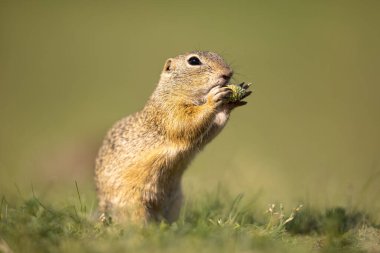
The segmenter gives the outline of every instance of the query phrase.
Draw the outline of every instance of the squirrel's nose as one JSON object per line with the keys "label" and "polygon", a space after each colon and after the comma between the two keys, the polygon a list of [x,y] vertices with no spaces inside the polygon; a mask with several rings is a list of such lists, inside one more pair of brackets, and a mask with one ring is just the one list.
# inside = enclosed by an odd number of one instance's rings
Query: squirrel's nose
{"label": "squirrel's nose", "polygon": [[231,78],[233,74],[233,71],[230,71],[230,72],[223,74],[221,77],[227,81],[229,81]]}

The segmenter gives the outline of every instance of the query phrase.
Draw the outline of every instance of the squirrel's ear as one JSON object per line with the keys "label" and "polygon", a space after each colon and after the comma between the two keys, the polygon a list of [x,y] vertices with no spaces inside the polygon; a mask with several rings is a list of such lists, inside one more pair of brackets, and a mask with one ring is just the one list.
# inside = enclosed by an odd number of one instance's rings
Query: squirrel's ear
{"label": "squirrel's ear", "polygon": [[169,72],[173,70],[174,70],[174,66],[173,62],[171,58],[169,58],[166,62],[164,66],[164,67],[163,71],[165,72]]}

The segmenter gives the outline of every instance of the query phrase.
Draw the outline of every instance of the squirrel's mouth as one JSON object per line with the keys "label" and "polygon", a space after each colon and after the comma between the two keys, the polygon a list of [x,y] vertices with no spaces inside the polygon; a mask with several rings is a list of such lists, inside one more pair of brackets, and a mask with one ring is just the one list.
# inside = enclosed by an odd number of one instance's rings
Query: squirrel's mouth
{"label": "squirrel's mouth", "polygon": [[207,95],[209,91],[213,88],[217,86],[227,86],[229,83],[231,79],[232,75],[232,73],[231,73],[227,75],[222,75],[213,82],[211,83],[214,83],[207,88],[208,89],[203,90],[204,95]]}
{"label": "squirrel's mouth", "polygon": [[230,78],[230,77],[228,78],[222,77],[217,80],[216,85],[215,85],[212,87],[219,86],[225,86],[229,84]]}
{"label": "squirrel's mouth", "polygon": [[210,86],[207,92],[211,90],[213,88],[217,86],[225,86],[229,84],[230,78],[231,77],[226,78],[223,76],[222,76],[216,80],[213,84],[213,85]]}
{"label": "squirrel's mouth", "polygon": [[229,70],[229,71],[224,73],[219,76],[218,81],[219,85],[223,86],[228,85],[233,75],[233,71]]}

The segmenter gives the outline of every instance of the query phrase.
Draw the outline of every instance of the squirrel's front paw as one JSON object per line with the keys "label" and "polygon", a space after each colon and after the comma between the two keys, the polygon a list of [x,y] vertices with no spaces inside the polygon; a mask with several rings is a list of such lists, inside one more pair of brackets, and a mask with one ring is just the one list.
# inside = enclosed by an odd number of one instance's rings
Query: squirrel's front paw
{"label": "squirrel's front paw", "polygon": [[207,96],[208,101],[210,101],[215,104],[215,107],[217,107],[221,105],[229,102],[229,97],[231,96],[232,92],[231,88],[219,86],[214,86],[209,92]]}

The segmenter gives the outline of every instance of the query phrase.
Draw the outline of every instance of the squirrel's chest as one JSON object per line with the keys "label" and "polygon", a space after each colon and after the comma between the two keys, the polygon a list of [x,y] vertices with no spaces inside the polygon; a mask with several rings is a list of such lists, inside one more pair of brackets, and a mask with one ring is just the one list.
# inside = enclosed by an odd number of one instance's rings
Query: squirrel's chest
{"label": "squirrel's chest", "polygon": [[155,151],[155,155],[153,161],[151,159],[149,171],[151,172],[146,175],[147,177],[145,181],[144,192],[146,199],[150,199],[150,202],[154,202],[160,199],[165,199],[168,195],[172,191],[177,188],[180,183],[182,174],[193,157],[194,155],[191,149],[187,148],[183,146],[176,145],[170,144],[172,145],[165,145],[158,150]]}
{"label": "squirrel's chest", "polygon": [[169,144],[164,147],[162,151],[163,157],[165,161],[167,166],[173,167],[173,169],[185,169],[180,167],[185,166],[186,166],[189,160],[191,160],[195,154],[195,150],[191,147],[186,145],[178,144]]}

